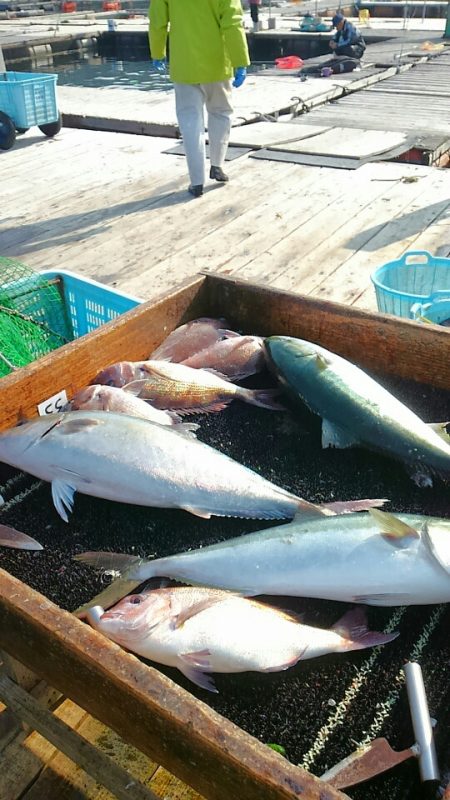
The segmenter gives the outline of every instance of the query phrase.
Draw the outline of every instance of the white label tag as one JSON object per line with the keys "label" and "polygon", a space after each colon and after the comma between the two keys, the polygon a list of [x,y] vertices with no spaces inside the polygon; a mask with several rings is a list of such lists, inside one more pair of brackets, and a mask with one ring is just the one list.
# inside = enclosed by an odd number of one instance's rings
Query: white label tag
{"label": "white label tag", "polygon": [[66,391],[62,389],[62,391],[54,395],[41,403],[37,406],[39,415],[43,416],[62,411],[63,407],[67,404],[68,401]]}

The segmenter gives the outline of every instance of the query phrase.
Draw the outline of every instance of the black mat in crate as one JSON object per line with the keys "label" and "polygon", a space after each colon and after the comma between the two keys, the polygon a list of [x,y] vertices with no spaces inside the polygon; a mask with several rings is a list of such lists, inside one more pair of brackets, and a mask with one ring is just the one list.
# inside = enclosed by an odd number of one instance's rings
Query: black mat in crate
{"label": "black mat in crate", "polygon": [[[219,695],[213,695],[191,684],[177,670],[160,667],[167,675],[261,741],[283,746],[289,759],[318,775],[355,750],[360,743],[385,735],[394,749],[406,748],[414,742],[401,666],[409,659],[421,663],[432,717],[437,718],[436,739],[441,770],[448,770],[450,747],[450,654],[449,635],[450,609],[449,605],[400,608],[366,608],[371,629],[382,630],[387,626],[401,633],[397,640],[381,648],[330,656],[301,663],[285,672],[267,674],[215,675]],[[103,589],[107,580],[71,560],[72,555],[86,550],[107,549],[157,557],[231,538],[242,533],[269,527],[274,523],[216,518],[204,521],[184,512],[128,506],[77,495],[69,524],[64,523],[53,508],[49,485],[2,467],[0,471],[0,492],[7,503],[0,512],[0,520],[36,537],[46,548],[41,552],[31,553],[4,550],[0,554],[0,565],[70,611]],[[416,512],[439,516],[449,516],[449,490],[440,483],[431,489],[417,489],[398,463],[363,450],[321,450],[318,420],[300,412],[271,412],[235,401],[224,413],[199,416],[199,438],[220,449],[278,484],[314,502],[365,497],[388,497],[391,501],[387,508],[393,512]],[[413,800],[422,797],[417,763],[414,759],[348,793],[355,800]],[[448,419],[450,395],[418,385],[384,381],[428,422]],[[263,599],[303,614],[304,623],[326,627],[332,625],[349,606],[335,602],[276,597]],[[261,386],[270,381],[258,377],[250,385]]]}

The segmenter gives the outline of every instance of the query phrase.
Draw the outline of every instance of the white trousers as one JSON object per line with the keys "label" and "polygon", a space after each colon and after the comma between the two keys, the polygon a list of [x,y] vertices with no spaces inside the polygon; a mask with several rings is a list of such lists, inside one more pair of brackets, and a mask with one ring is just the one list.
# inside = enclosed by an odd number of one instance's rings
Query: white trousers
{"label": "white trousers", "polygon": [[203,185],[205,181],[205,133],[204,110],[205,105],[208,116],[208,134],[211,165],[220,167],[224,164],[231,128],[231,117],[233,110],[231,103],[231,80],[202,84],[188,84],[178,83],[174,84],[177,117],[185,149],[191,185]]}

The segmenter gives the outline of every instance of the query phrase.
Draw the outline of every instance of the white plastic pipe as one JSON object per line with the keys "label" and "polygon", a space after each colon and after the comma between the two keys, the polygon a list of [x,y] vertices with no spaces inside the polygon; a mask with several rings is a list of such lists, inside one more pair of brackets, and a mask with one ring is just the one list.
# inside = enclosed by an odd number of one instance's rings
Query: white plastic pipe
{"label": "white plastic pipe", "polygon": [[428,706],[422,674],[421,666],[415,662],[407,662],[404,667],[410,711],[416,742],[419,748],[418,761],[422,781],[438,781],[440,777]]}

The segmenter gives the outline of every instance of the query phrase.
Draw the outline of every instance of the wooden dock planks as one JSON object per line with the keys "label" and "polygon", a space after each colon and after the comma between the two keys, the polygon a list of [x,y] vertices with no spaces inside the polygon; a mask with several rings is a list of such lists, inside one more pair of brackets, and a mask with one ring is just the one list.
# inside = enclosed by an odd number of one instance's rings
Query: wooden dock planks
{"label": "wooden dock planks", "polygon": [[[162,153],[169,140],[120,134],[64,129],[54,141],[29,131],[2,162],[2,193],[5,212],[0,225],[1,255],[19,259],[38,269],[68,269],[99,280],[147,299],[202,270],[218,271],[296,291],[320,291],[321,296],[348,302],[363,302],[366,307],[376,308],[369,276],[373,268],[413,247],[424,234],[432,247],[444,246],[448,238],[448,205],[445,198],[450,198],[450,171],[412,165],[379,162],[351,171],[260,161],[245,156],[226,164],[232,181],[224,187],[208,180],[203,198],[192,201],[187,193],[186,158]],[[349,291],[344,281],[327,284],[327,276],[338,272],[351,258],[358,284]]]}

